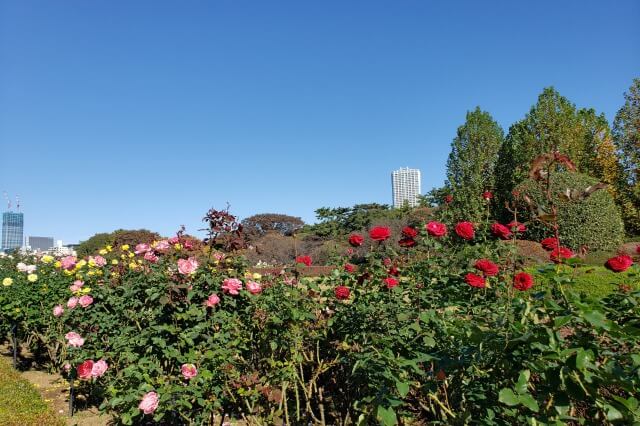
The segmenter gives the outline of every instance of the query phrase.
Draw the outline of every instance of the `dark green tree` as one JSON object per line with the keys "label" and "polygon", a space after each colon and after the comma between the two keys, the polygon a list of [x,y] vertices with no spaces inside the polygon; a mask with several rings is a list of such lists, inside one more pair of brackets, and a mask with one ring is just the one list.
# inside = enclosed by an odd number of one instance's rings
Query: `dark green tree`
{"label": "dark green tree", "polygon": [[485,209],[485,202],[481,194],[486,190],[493,190],[494,184],[494,173],[499,151],[503,141],[503,130],[488,112],[483,111],[478,107],[473,111],[467,112],[465,123],[458,128],[456,137],[452,140],[451,149],[447,163],[447,182],[446,187],[451,188],[454,197],[452,207],[460,218],[479,222]]}
{"label": "dark green tree", "polygon": [[635,234],[640,234],[640,78],[635,78],[629,90],[624,95],[625,103],[615,116],[612,133],[614,142],[620,156],[622,167],[622,178],[620,184],[620,193],[624,198],[622,206],[623,215],[628,232]]}

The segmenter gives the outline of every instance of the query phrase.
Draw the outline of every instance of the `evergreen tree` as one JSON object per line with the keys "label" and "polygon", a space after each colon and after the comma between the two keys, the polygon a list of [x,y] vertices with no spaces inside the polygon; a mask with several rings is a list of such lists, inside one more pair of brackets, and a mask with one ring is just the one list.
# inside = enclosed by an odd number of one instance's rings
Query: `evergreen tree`
{"label": "evergreen tree", "polygon": [[482,195],[485,190],[493,190],[496,163],[503,138],[503,130],[493,119],[490,114],[477,107],[474,111],[467,112],[465,123],[458,128],[456,137],[452,140],[451,149],[447,163],[447,182],[446,187],[450,188],[454,195],[452,206],[460,218],[479,222],[485,209]]}
{"label": "evergreen tree", "polygon": [[620,185],[620,191],[624,198],[622,206],[623,214],[628,233],[640,234],[640,78],[635,78],[628,92],[624,95],[625,103],[615,116],[613,127],[613,139],[620,156],[622,165],[622,177]]}

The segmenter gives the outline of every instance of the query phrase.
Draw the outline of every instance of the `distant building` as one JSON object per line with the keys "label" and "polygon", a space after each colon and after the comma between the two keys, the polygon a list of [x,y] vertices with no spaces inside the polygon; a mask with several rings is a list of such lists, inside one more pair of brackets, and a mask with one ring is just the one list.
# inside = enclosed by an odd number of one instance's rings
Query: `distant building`
{"label": "distant building", "polygon": [[54,239],[50,237],[43,237],[29,236],[27,240],[27,245],[31,250],[38,251],[46,251],[54,247]]}
{"label": "distant building", "polygon": [[1,249],[4,251],[12,250],[21,247],[23,241],[24,219],[23,213],[12,212],[3,212],[2,229],[2,238]]}
{"label": "distant building", "polygon": [[407,204],[412,207],[418,206],[418,196],[421,192],[421,174],[419,169],[411,169],[407,167],[392,172],[392,184],[393,206],[397,208],[401,207]]}

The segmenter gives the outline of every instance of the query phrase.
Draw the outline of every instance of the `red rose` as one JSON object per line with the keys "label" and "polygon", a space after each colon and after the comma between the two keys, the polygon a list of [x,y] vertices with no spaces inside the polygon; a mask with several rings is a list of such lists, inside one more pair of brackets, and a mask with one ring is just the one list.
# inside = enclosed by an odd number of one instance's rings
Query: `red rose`
{"label": "red rose", "polygon": [[636,253],[639,254],[640,254],[640,245],[636,246]]}
{"label": "red rose", "polygon": [[385,279],[384,278],[384,283],[385,283],[388,289],[390,289],[398,285],[398,280],[394,279],[396,278],[389,277]]}
{"label": "red rose", "polygon": [[450,204],[453,200],[453,196],[451,195],[446,195],[444,198],[445,203]]}
{"label": "red rose", "polygon": [[300,256],[296,257],[296,263],[300,263],[306,265],[307,267],[311,266],[312,262],[312,260],[310,256],[306,255],[302,256]]}
{"label": "red rose", "polygon": [[400,240],[399,239],[398,244],[402,247],[412,247],[416,245],[416,241],[412,238],[404,238]]}
{"label": "red rose", "polygon": [[469,285],[473,287],[481,288],[485,288],[486,286],[486,282],[484,277],[477,275],[473,273],[468,273],[465,277],[465,282]]}
{"label": "red rose", "polygon": [[627,255],[618,255],[618,256],[608,259],[605,265],[607,268],[615,272],[623,272],[627,270],[633,263],[633,261],[631,257]]}
{"label": "red rose", "polygon": [[387,271],[389,275],[397,276],[399,275],[399,271],[397,267],[395,266],[393,266]]}
{"label": "red rose", "polygon": [[475,231],[473,223],[465,221],[463,222],[459,222],[455,227],[455,231],[458,236],[466,240],[472,240],[475,235]]}
{"label": "red rose", "polygon": [[388,227],[384,227],[378,226],[380,227],[374,227],[369,233],[370,238],[375,241],[384,241],[388,239],[391,235],[390,230]]}
{"label": "red rose", "polygon": [[391,259],[390,258],[386,258],[383,260],[383,264],[386,266],[390,266],[392,263]]}
{"label": "red rose", "polygon": [[336,299],[343,300],[348,299],[350,295],[350,289],[344,286],[337,286],[334,291]]}
{"label": "red rose", "polygon": [[516,232],[520,233],[525,232],[527,228],[526,227],[525,225],[519,222],[515,221],[511,221],[507,226],[512,232]]}
{"label": "red rose", "polygon": [[491,191],[487,191],[483,192],[482,196],[485,200],[489,200],[493,198],[493,195]]}
{"label": "red rose", "polygon": [[402,233],[404,237],[409,238],[416,238],[418,234],[418,232],[415,228],[408,226],[407,226],[402,229]]}
{"label": "red rose", "polygon": [[509,228],[497,222],[491,225],[491,232],[496,236],[504,240],[508,239],[511,237],[512,233]]}
{"label": "red rose", "polygon": [[557,263],[561,263],[563,259],[569,259],[575,256],[574,255],[574,254],[571,249],[570,249],[566,247],[558,247],[553,250],[552,250],[550,254],[550,258],[553,262]]}
{"label": "red rose", "polygon": [[533,277],[529,274],[524,272],[520,272],[514,276],[514,282],[513,284],[516,289],[520,291],[525,291],[533,286]]}
{"label": "red rose", "polygon": [[87,380],[91,379],[94,362],[93,360],[87,360],[80,364],[77,368],[77,373],[78,377],[82,380]]}
{"label": "red rose", "polygon": [[499,267],[494,263],[487,259],[480,259],[474,264],[475,268],[482,271],[487,276],[493,276],[497,275],[499,271]]}
{"label": "red rose", "polygon": [[355,265],[348,263],[344,265],[344,270],[349,273],[350,273],[354,272],[356,268]]}
{"label": "red rose", "polygon": [[349,238],[348,240],[349,244],[355,247],[361,246],[363,244],[364,240],[364,239],[361,235],[357,234],[352,234]]}
{"label": "red rose", "polygon": [[549,238],[545,238],[540,242],[543,248],[549,251],[553,250],[559,246],[559,244],[558,240],[554,237],[547,237]]}
{"label": "red rose", "polygon": [[426,225],[426,229],[429,234],[430,235],[438,238],[443,236],[447,234],[447,228],[445,224],[435,221],[431,221]]}

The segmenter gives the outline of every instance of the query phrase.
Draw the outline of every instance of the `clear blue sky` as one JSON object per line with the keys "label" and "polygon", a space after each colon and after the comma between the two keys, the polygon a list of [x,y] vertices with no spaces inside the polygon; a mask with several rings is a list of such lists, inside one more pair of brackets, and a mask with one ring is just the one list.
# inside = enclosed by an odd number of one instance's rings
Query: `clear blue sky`
{"label": "clear blue sky", "polygon": [[316,207],[391,201],[390,171],[405,165],[422,169],[424,192],[442,183],[450,143],[467,110],[481,105],[505,128],[525,115],[543,88],[552,85],[580,107],[592,107],[612,120],[633,78],[640,76],[640,2],[636,1],[309,1],[60,1],[0,0],[0,189],[22,197],[26,233],[77,242],[97,232],[144,227],[169,235],[183,223],[194,234],[206,209],[231,204],[233,212],[242,218],[259,212],[282,212],[313,221]]}

